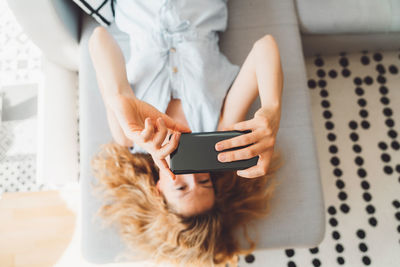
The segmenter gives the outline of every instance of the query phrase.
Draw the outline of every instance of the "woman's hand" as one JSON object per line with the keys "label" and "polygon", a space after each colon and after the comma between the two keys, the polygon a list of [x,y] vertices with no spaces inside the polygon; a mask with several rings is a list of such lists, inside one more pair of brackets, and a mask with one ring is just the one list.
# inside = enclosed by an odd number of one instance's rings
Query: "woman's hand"
{"label": "woman's hand", "polygon": [[255,114],[253,119],[237,123],[222,130],[236,130],[240,131],[251,130],[251,132],[243,135],[218,142],[215,146],[216,151],[220,151],[236,147],[250,145],[250,146],[235,151],[223,152],[218,154],[218,160],[222,162],[229,162],[239,160],[249,159],[259,155],[257,165],[244,170],[240,170],[236,173],[240,176],[247,178],[255,178],[267,174],[268,168],[273,154],[276,137],[279,128],[281,112],[279,108],[269,108],[261,107]]}
{"label": "woman's hand", "polygon": [[[171,172],[165,159],[170,153],[176,149],[179,140],[180,132],[192,132],[189,128],[181,124],[177,123],[167,115],[159,111],[151,105],[143,101],[141,101],[132,95],[115,94],[117,95],[109,97],[106,106],[113,112],[126,137],[130,139],[151,154],[160,171],[167,171],[172,178],[176,177]],[[163,146],[162,145],[168,133],[168,128],[175,133],[169,142]]]}

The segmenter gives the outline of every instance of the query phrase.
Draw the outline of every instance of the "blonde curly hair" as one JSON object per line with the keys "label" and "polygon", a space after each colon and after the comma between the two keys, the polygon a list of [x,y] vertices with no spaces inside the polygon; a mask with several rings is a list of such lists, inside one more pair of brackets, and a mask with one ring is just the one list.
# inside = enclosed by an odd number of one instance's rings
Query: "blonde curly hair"
{"label": "blonde curly hair", "polygon": [[[237,176],[235,172],[228,172],[210,173],[215,193],[215,203],[211,209],[191,217],[184,217],[174,211],[167,202],[164,196],[157,192],[156,181],[159,177],[159,171],[149,154],[132,154],[128,148],[114,143],[102,145],[99,151],[92,160],[92,169],[99,182],[96,186],[104,202],[99,212],[108,224],[117,224],[120,234],[127,246],[126,257],[133,260],[147,260],[152,259],[155,264],[168,263],[177,266],[224,266],[227,262],[236,266],[237,255],[250,253],[254,250],[256,242],[250,239],[247,232],[246,224],[267,214],[269,210],[269,201],[273,194],[276,184],[275,174],[282,164],[281,158],[278,153],[274,152],[267,175],[253,179],[248,179]],[[241,249],[235,233],[241,227],[250,249]]]}

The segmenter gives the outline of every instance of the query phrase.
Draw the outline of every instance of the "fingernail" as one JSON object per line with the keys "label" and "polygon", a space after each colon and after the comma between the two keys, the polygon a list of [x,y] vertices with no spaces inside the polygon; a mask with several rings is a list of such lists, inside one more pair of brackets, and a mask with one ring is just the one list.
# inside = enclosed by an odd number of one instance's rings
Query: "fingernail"
{"label": "fingernail", "polygon": [[225,155],[223,154],[219,154],[218,157],[219,161],[224,161],[225,159]]}
{"label": "fingernail", "polygon": [[219,150],[217,151],[222,150],[223,146],[220,144],[216,144],[216,150]]}

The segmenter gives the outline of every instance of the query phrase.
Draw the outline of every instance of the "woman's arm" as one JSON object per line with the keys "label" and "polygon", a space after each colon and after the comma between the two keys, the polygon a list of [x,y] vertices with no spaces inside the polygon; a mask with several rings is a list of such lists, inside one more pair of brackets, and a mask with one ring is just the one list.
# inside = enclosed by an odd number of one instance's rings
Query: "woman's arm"
{"label": "woman's arm", "polygon": [[[127,79],[125,64],[122,52],[117,43],[104,27],[96,27],[89,40],[89,50],[95,71],[98,83],[104,103],[106,108],[109,125],[114,139],[121,145],[128,146],[139,145],[151,154],[155,162],[161,170],[167,171],[172,178],[175,175],[170,171],[167,163],[165,159],[170,153],[176,149],[179,140],[180,132],[190,132],[189,128],[175,121],[149,104],[136,98]],[[166,138],[168,129],[175,131],[174,137],[163,146],[163,142]]]}
{"label": "woman's arm", "polygon": [[116,42],[104,27],[96,27],[93,32],[88,42],[88,46],[92,61],[96,74],[98,84],[106,109],[108,124],[114,140],[120,145],[125,146],[133,146],[133,141],[127,138],[117,120],[114,113],[110,107],[110,101],[116,94],[123,94],[131,97],[135,97],[133,92],[130,87],[126,74],[125,63],[121,49]]}
{"label": "woman's arm", "polygon": [[[272,157],[277,133],[279,128],[281,112],[281,99],[283,83],[283,78],[278,47],[273,37],[269,35],[267,35],[255,43],[230,91],[226,98],[222,112],[218,128],[220,130],[251,130],[250,133],[226,140],[217,143],[215,147],[218,152],[227,149],[242,146],[251,145],[245,148],[229,152],[223,152],[218,154],[218,160],[225,162],[248,159],[259,155],[257,165],[245,170],[238,171],[238,175],[248,178],[258,177],[266,174]],[[243,121],[250,107],[258,94],[261,100],[261,108],[254,114],[254,118],[247,121]]]}
{"label": "woman's arm", "polygon": [[218,127],[218,130],[221,130],[245,119],[247,112],[259,94],[261,102],[262,107],[267,107],[271,109],[280,109],[281,103],[281,98],[283,83],[283,75],[281,67],[279,50],[274,38],[270,35],[266,35],[255,43],[252,49],[246,59],[237,77],[227,95],[224,102]]}

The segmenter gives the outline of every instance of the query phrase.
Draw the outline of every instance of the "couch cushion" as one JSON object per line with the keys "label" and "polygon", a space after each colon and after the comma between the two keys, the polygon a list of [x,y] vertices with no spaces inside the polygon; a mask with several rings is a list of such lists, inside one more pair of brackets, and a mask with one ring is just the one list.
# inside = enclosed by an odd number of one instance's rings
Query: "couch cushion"
{"label": "couch cushion", "polygon": [[357,0],[296,0],[298,17],[302,33],[311,34],[330,34],[353,33],[367,33],[390,32],[400,31],[400,2],[396,0],[365,0],[361,1]]}

